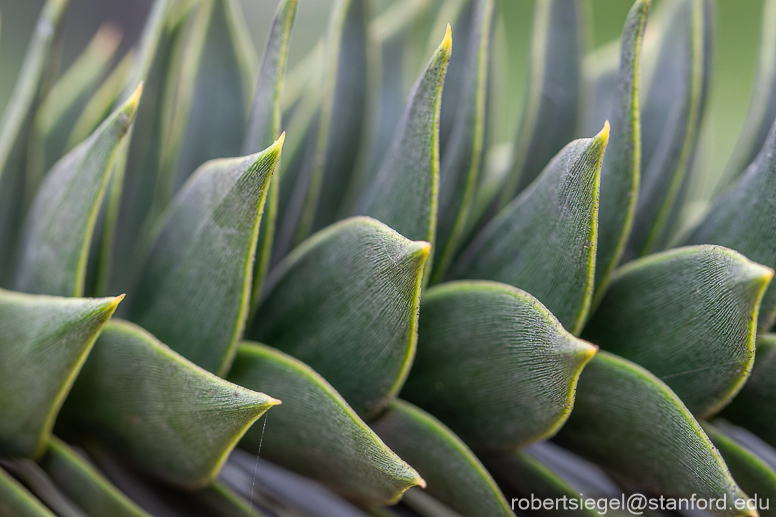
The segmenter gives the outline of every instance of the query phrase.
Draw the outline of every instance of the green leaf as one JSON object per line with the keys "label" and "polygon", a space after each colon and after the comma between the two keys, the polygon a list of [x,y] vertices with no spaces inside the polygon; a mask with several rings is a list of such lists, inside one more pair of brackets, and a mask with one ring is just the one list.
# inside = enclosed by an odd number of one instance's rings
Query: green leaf
{"label": "green leaf", "polygon": [[4,470],[0,467],[0,515],[11,517],[57,517],[49,510],[24,487]]}
{"label": "green leaf", "polygon": [[131,461],[137,469],[170,483],[193,488],[203,487],[214,479],[230,451],[245,432],[266,410],[280,402],[262,393],[257,393],[227,382],[185,360],[142,329],[126,322],[111,322],[106,326],[64,406],[61,419],[62,430],[83,440],[88,435]]}
{"label": "green leaf", "polygon": [[[267,432],[257,425],[245,435],[241,445],[251,450],[260,450],[261,456],[277,464],[319,481],[349,498],[362,501],[391,503],[397,501],[408,487],[416,485],[426,486],[418,473],[393,453],[347,404],[339,394],[319,375],[303,363],[271,348],[259,344],[246,343],[241,346],[228,380],[256,391],[269,389],[284,401],[284,406],[275,411]],[[314,433],[310,433],[309,422],[316,422]]]}
{"label": "green leaf", "polygon": [[52,510],[60,517],[90,517],[65,495],[36,463],[28,459],[0,460],[0,464],[18,479],[24,483],[36,497]]}
{"label": "green leaf", "polygon": [[38,92],[45,63],[48,58],[57,27],[62,19],[68,0],[48,0],[43,7],[30,43],[20,72],[12,94],[0,121],[0,178],[2,176],[12,149],[19,137],[25,120],[29,115]]}
{"label": "green leaf", "polygon": [[177,196],[160,225],[130,309],[131,318],[182,355],[207,370],[223,375],[229,368],[246,321],[251,290],[251,277],[260,219],[270,180],[280,158],[284,138],[283,134],[275,143],[263,152],[245,157],[210,161],[199,168]]}
{"label": "green leaf", "polygon": [[772,446],[776,448],[776,426],[773,425],[776,406],[776,334],[767,334],[760,337],[757,343],[757,354],[755,364],[751,374],[747,382],[729,406],[723,411],[722,416],[735,424],[743,427],[754,433]]}
{"label": "green leaf", "polygon": [[130,517],[151,517],[116,488],[88,461],[59,439],[53,437],[49,443],[48,450],[39,463],[41,467],[55,484],[60,491],[91,516]]}
{"label": "green leaf", "polygon": [[619,72],[617,78],[609,118],[612,128],[609,144],[601,166],[600,193],[598,220],[599,227],[595,269],[596,273],[595,288],[602,293],[612,272],[619,262],[627,242],[635,213],[640,177],[640,157],[641,135],[639,107],[639,58],[651,0],[638,0],[630,10],[623,31]]}
{"label": "green leaf", "polygon": [[521,288],[535,296],[555,315],[564,327],[575,335],[581,330],[590,306],[593,290],[597,235],[598,196],[601,162],[608,140],[609,124],[594,138],[576,140],[565,147],[549,164],[533,184],[504,209],[483,229],[455,262],[448,276],[452,279],[471,278],[503,282]]}
{"label": "green leaf", "polygon": [[323,98],[309,185],[296,236],[296,242],[302,241],[312,230],[318,230],[334,222],[344,214],[342,205],[350,182],[354,175],[366,125],[365,114],[368,108],[367,81],[372,65],[368,56],[372,44],[368,21],[371,16],[371,6],[367,0],[340,0],[335,4],[327,34],[323,83]]}
{"label": "green leaf", "polygon": [[381,165],[372,178],[359,204],[357,212],[379,220],[410,239],[434,242],[439,176],[439,113],[444,77],[451,51],[451,35],[449,24],[445,37],[423,73],[416,83],[406,105],[405,111],[394,135],[392,144]]}
{"label": "green leaf", "polygon": [[738,391],[745,382],[754,360],[757,311],[763,294],[773,275],[773,270],[750,261],[739,253],[717,246],[694,246],[663,252],[632,262],[615,273],[609,288],[598,309],[585,329],[583,337],[599,345],[605,350],[618,354],[644,367],[668,384],[693,414],[706,417],[719,411]]}
{"label": "green leaf", "polygon": [[122,297],[102,299],[78,299],[28,295],[0,290],[0,406],[4,415],[0,422],[0,456],[38,457],[44,452],[60,407],[101,329],[114,312]]}
{"label": "green leaf", "polygon": [[[756,495],[760,502],[767,501],[770,508],[770,500],[776,500],[776,471],[754,453],[732,437],[724,434],[724,428],[719,429],[707,423],[703,423],[704,430],[717,448],[728,466],[733,476],[747,494]],[[776,509],[765,509],[758,505],[759,512],[762,517],[773,515]]]}
{"label": "green leaf", "polygon": [[314,235],[293,251],[268,277],[266,295],[247,334],[248,338],[273,346],[303,361],[324,377],[360,415],[377,413],[399,391],[410,368],[415,350],[421,280],[430,247],[428,243],[408,240],[381,223],[366,217],[346,219]]}
{"label": "green leaf", "polygon": [[750,510],[736,510],[734,505],[744,503],[749,499],[732,478],[721,456],[682,402],[663,382],[643,368],[617,356],[601,351],[584,369],[578,383],[574,411],[554,440],[562,446],[597,464],[639,490],[662,494],[669,497],[726,498],[729,508],[725,510],[709,509],[716,517],[757,515]]}
{"label": "green leaf", "polygon": [[62,154],[70,126],[73,111],[77,111],[81,100],[97,83],[111,62],[121,40],[121,30],[114,25],[107,23],[101,26],[86,48],[51,88],[36,110],[27,151],[27,176],[25,180],[26,202],[32,199],[44,174]]}
{"label": "green leaf", "polygon": [[500,206],[504,207],[539,176],[546,164],[574,137],[578,122],[582,59],[586,48],[585,11],[583,4],[561,0],[545,0],[536,4],[532,29],[528,70],[528,79],[523,106],[523,112],[518,130],[514,153],[516,160],[502,192]]}
{"label": "green leaf", "polygon": [[[280,134],[281,122],[281,99],[285,77],[289,40],[297,9],[298,0],[285,0],[278,5],[259,70],[258,83],[255,90],[252,110],[242,150],[243,154],[257,152],[271,145]],[[263,284],[270,262],[275,230],[279,190],[279,182],[277,178],[270,183],[260,226],[253,272],[253,282],[251,296],[250,314],[254,314],[258,304]]]}
{"label": "green leaf", "polygon": [[759,52],[749,105],[739,136],[724,170],[721,185],[726,186],[746,170],[747,165],[754,161],[759,151],[766,143],[766,139],[773,120],[776,119],[776,0],[766,0],[763,6],[762,23]]}
{"label": "green leaf", "polygon": [[[752,260],[776,269],[776,236],[773,231],[776,226],[776,213],[773,209],[771,193],[776,187],[776,123],[758,156],[740,177],[736,184],[718,198],[706,217],[687,239],[687,244],[717,244],[734,249],[745,255]],[[766,291],[760,307],[757,329],[761,332],[768,332],[776,319],[776,289],[769,287]]]}
{"label": "green leaf", "polygon": [[60,160],[46,176],[36,194],[22,230],[14,284],[16,290],[38,294],[47,294],[63,296],[83,296],[88,253],[97,218],[119,146],[132,125],[142,91],[142,82],[133,95],[117,110],[85,141]]}
{"label": "green leaf", "polygon": [[473,199],[482,160],[486,125],[486,98],[488,87],[488,69],[494,8],[494,0],[472,0],[472,12],[468,37],[461,40],[461,47],[466,57],[453,121],[449,137],[442,150],[439,178],[439,189],[436,243],[440,253],[435,255],[432,281],[438,281],[442,279],[460,245]]}
{"label": "green leaf", "polygon": [[680,192],[689,177],[689,170],[695,150],[707,92],[710,61],[711,29],[711,0],[678,0],[669,6],[675,9],[661,36],[660,54],[642,106],[642,133],[641,182],[632,232],[625,256],[629,258],[641,256],[665,248],[676,212],[683,201]]}
{"label": "green leaf", "polygon": [[415,512],[410,515],[416,515],[422,517],[463,517],[458,512],[454,511],[430,495],[419,489],[408,490],[402,501],[405,507],[411,508]]}
{"label": "green leaf", "polygon": [[423,296],[416,361],[402,394],[403,398],[431,412],[476,450],[509,450],[553,435],[566,419],[573,405],[575,386],[581,369],[595,353],[595,347],[576,338],[564,330],[556,318],[531,295],[510,286],[489,282],[451,282],[429,289]]}
{"label": "green leaf", "polygon": [[466,445],[446,427],[432,416],[408,403],[396,400],[392,402],[385,413],[372,424],[373,429],[395,452],[419,470],[428,484],[427,493],[466,517],[493,516],[514,516],[507,502],[490,475]]}

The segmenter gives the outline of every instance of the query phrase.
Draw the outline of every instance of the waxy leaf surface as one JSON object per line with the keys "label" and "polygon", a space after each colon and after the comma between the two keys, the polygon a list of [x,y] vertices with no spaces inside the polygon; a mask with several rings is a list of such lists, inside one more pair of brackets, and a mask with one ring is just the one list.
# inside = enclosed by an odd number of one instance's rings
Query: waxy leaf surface
{"label": "waxy leaf surface", "polygon": [[4,470],[0,467],[0,515],[11,517],[57,517],[51,511],[38,500],[19,482]]}

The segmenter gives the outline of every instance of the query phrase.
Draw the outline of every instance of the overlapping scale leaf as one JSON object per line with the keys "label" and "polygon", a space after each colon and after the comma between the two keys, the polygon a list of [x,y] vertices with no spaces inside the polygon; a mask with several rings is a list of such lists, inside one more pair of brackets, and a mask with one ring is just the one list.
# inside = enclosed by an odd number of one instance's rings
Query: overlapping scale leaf
{"label": "overlapping scale leaf", "polygon": [[458,250],[469,214],[482,161],[486,126],[486,100],[488,85],[488,69],[494,8],[494,0],[470,0],[472,12],[467,37],[460,39],[459,49],[466,56],[458,88],[457,102],[454,106],[455,114],[451,125],[450,134],[445,143],[440,165],[437,225],[437,252],[434,257],[433,280],[441,280]]}
{"label": "overlapping scale leaf", "polygon": [[544,0],[536,4],[531,37],[527,88],[514,152],[515,163],[502,192],[500,207],[505,206],[537,177],[549,161],[574,137],[578,122],[581,74],[581,65],[585,50],[585,11],[583,6],[577,2],[566,0]]}
{"label": "overlapping scale leaf", "polygon": [[226,382],[182,358],[141,328],[125,322],[111,322],[105,328],[66,401],[60,420],[63,432],[83,440],[90,437],[129,461],[138,469],[170,483],[193,488],[202,487],[214,479],[228,454],[245,431],[269,408],[281,402],[273,398]]}
{"label": "overlapping scale leaf", "polygon": [[0,459],[0,464],[10,473],[19,480],[42,502],[50,509],[59,516],[66,517],[90,517],[79,506],[67,497],[34,461],[27,459],[4,460]]}
{"label": "overlapping scale leaf", "polygon": [[[752,260],[772,268],[776,267],[776,213],[773,209],[774,201],[770,194],[776,187],[776,125],[774,125],[761,151],[732,187],[717,199],[706,217],[687,239],[686,244],[716,244],[728,247],[740,252]],[[776,317],[776,289],[769,287],[763,298],[758,317],[758,330],[765,333],[771,328]]]}
{"label": "overlapping scale leaf", "polygon": [[417,469],[428,483],[426,492],[464,516],[473,517],[485,514],[491,516],[513,516],[511,509],[490,475],[464,443],[440,422],[427,413],[403,401],[394,401],[372,426],[375,431],[393,450]]}
{"label": "overlapping scale leaf", "polygon": [[0,290],[0,407],[2,411],[0,422],[0,455],[7,457],[38,457],[44,452],[61,405],[103,326],[114,312],[121,298],[88,299],[27,295]]}
{"label": "overlapping scale leaf", "polygon": [[[242,386],[258,391],[270,391],[284,401],[284,406],[275,411],[267,430],[257,426],[250,430],[243,439],[242,445],[250,450],[261,450],[262,457],[319,481],[352,499],[373,502],[394,502],[410,486],[426,484],[415,470],[395,455],[355,413],[340,396],[323,378],[298,360],[265,346],[247,343],[242,345],[228,379]],[[315,430],[311,432],[309,422],[316,422]]]}
{"label": "overlapping scale leaf", "polygon": [[131,98],[116,111],[85,141],[62,158],[51,170],[38,190],[26,218],[21,236],[14,283],[16,289],[25,292],[66,296],[81,296],[84,291],[88,253],[98,214],[108,183],[118,149],[133,122],[142,91],[142,83]]}
{"label": "overlapping scale leaf", "polygon": [[776,116],[776,0],[766,0],[763,4],[761,35],[755,74],[749,105],[740,134],[730,157],[725,167],[722,179],[722,186],[728,184],[745,171],[748,164],[754,161],[761,149],[765,144],[769,129]]}
{"label": "overlapping scale leaf", "polygon": [[[776,471],[762,459],[753,452],[730,436],[726,435],[723,430],[716,428],[710,424],[704,423],[703,428],[724,459],[735,479],[746,493],[757,497],[761,502],[758,509],[761,516],[773,515],[773,511],[770,507],[770,501],[776,498]],[[762,506],[765,501],[768,507],[767,509]]]}
{"label": "overlapping scale leaf", "polygon": [[385,158],[366,189],[357,209],[358,213],[374,217],[408,238],[433,242],[436,228],[436,215],[439,178],[439,112],[444,78],[451,51],[451,35],[449,25],[444,39],[435,53],[426,69],[416,83],[407,103],[406,108]]}
{"label": "overlapping scale leaf", "polygon": [[713,415],[730,400],[745,382],[753,364],[757,313],[761,298],[773,275],[773,270],[752,262],[737,252],[718,246],[693,246],[656,254],[633,262],[616,272],[608,290],[596,312],[585,329],[583,336],[605,349],[631,360],[646,368],[673,389],[690,411],[701,416]]}
{"label": "overlapping scale leaf", "polygon": [[566,419],[573,405],[574,390],[580,371],[595,353],[595,347],[574,337],[565,330],[554,316],[532,296],[511,286],[488,282],[450,282],[430,289],[424,294],[416,360],[401,396],[435,415],[476,450],[508,450],[553,435]]}
{"label": "overlapping scale leaf", "polygon": [[247,337],[279,349],[303,361],[324,377],[360,415],[377,412],[399,391],[409,370],[415,351],[421,279],[430,248],[428,243],[408,240],[381,223],[367,217],[356,217],[333,225],[311,237],[291,253],[268,277],[265,297],[247,333]]}
{"label": "overlapping scale leaf", "polygon": [[4,470],[0,467],[0,515],[11,517],[56,517],[53,513],[30,493],[25,487]]}
{"label": "overlapping scale leaf", "polygon": [[639,0],[634,4],[626,20],[621,45],[620,68],[612,94],[609,119],[612,128],[606,153],[601,167],[600,200],[598,219],[599,228],[596,255],[596,290],[605,288],[612,270],[616,267],[624,250],[634,217],[640,179],[641,135],[639,107],[640,53],[650,5],[649,0]]}
{"label": "overlapping scale leaf", "polygon": [[[574,411],[555,439],[557,443],[604,468],[640,491],[662,494],[669,497],[726,498],[728,509],[709,508],[716,517],[751,515],[756,513],[745,508],[749,498],[734,481],[721,456],[682,402],[664,383],[643,368],[616,356],[602,351],[583,369],[577,388]],[[737,504],[745,509],[736,509]]]}
{"label": "overlapping scale leaf", "polygon": [[707,94],[712,32],[710,16],[712,8],[710,0],[676,0],[666,6],[672,10],[670,20],[663,27],[660,37],[660,52],[642,107],[642,125],[641,182],[633,226],[625,257],[633,258],[664,249],[680,206],[694,155]]}
{"label": "overlapping scale leaf", "polygon": [[251,275],[261,215],[271,178],[279,160],[284,137],[263,152],[240,158],[214,160],[203,165],[192,177],[173,202],[160,228],[148,258],[130,310],[131,318],[181,354],[207,370],[223,374],[228,370],[246,321],[251,290]]}
{"label": "overlapping scale leaf", "polygon": [[[242,149],[243,154],[254,153],[271,145],[281,132],[281,97],[285,80],[285,74],[290,36],[297,10],[298,0],[284,0],[278,6],[267,41],[254,94],[252,110]],[[255,312],[265,277],[270,263],[278,207],[279,181],[276,177],[269,185],[259,231],[256,254],[254,264],[251,297],[251,315]]]}
{"label": "overlapping scale leaf", "polygon": [[608,125],[594,138],[577,140],[569,144],[550,162],[537,180],[482,230],[451,267],[449,277],[454,279],[467,278],[491,280],[505,283],[521,288],[535,296],[556,316],[563,326],[575,334],[580,331],[589,309],[593,290],[597,235],[598,196],[601,162],[607,144],[609,129]]}

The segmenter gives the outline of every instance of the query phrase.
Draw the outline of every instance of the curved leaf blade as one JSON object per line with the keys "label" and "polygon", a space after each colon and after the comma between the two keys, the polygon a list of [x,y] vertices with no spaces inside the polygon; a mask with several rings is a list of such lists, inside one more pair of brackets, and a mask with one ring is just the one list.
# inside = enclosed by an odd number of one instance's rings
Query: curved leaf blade
{"label": "curved leaf blade", "polygon": [[364,216],[342,221],[314,235],[293,251],[268,277],[266,296],[246,337],[282,350],[309,365],[324,377],[361,416],[377,412],[400,390],[414,357],[421,281],[430,247],[428,243],[408,240],[381,223]]}
{"label": "curved leaf blade", "polygon": [[597,291],[603,291],[613,270],[617,265],[624,251],[634,218],[640,178],[641,136],[639,105],[639,82],[640,52],[650,6],[650,0],[638,0],[631,9],[626,20],[622,38],[620,64],[609,118],[612,128],[609,143],[601,166],[600,195],[598,219],[599,228],[596,255],[596,272],[595,287]]}
{"label": "curved leaf blade", "polygon": [[662,33],[660,53],[642,108],[642,127],[641,182],[632,231],[626,252],[626,258],[637,257],[665,248],[677,209],[683,201],[682,189],[687,180],[696,145],[708,88],[711,36],[711,2],[707,0],[678,0],[669,22]]}
{"label": "curved leaf blade", "polygon": [[566,0],[544,0],[537,3],[533,21],[529,62],[527,92],[525,96],[523,113],[518,131],[514,154],[516,161],[502,192],[500,204],[502,208],[539,176],[545,166],[575,135],[578,119],[582,61],[585,47],[585,21],[583,4]]}
{"label": "curved leaf blade", "polygon": [[280,158],[284,134],[277,141],[263,152],[245,157],[210,161],[200,168],[177,196],[161,225],[156,239],[147,261],[130,310],[131,319],[145,328],[182,355],[207,370],[223,375],[229,368],[246,321],[251,290],[251,276],[260,220],[270,180]]}
{"label": "curved leaf blade", "polygon": [[[269,347],[246,342],[240,347],[237,358],[228,378],[232,382],[257,391],[269,389],[284,400],[284,406],[275,411],[267,432],[257,426],[243,437],[242,445],[252,450],[260,449],[263,457],[279,465],[324,483],[334,490],[356,500],[390,504],[398,500],[408,487],[426,484],[418,473],[395,454],[380,439],[356,414],[333,388],[319,375],[303,363]],[[317,422],[315,432],[310,434],[309,422]]]}
{"label": "curved leaf blade", "polygon": [[514,516],[507,502],[488,472],[465,444],[446,427],[432,416],[407,402],[397,400],[392,402],[385,413],[372,423],[372,427],[390,448],[420,471],[428,484],[426,492],[465,517],[477,517],[484,514],[491,516]]}
{"label": "curved leaf blade", "polygon": [[453,265],[449,275],[451,279],[471,278],[498,281],[518,287],[534,295],[556,316],[563,326],[576,335],[580,331],[589,310],[593,291],[597,235],[598,195],[602,155],[607,145],[609,129],[608,123],[595,138],[577,140],[567,145],[547,166],[538,179],[483,229]]}
{"label": "curved leaf blade", "polygon": [[419,329],[419,345],[414,366],[402,392],[403,398],[431,412],[476,450],[509,450],[553,435],[566,419],[573,405],[574,391],[580,371],[595,353],[597,348],[576,338],[563,329],[556,318],[531,295],[510,286],[489,282],[451,282],[434,287],[424,293],[421,309],[423,315]]}
{"label": "curved leaf blade", "polygon": [[[732,478],[721,456],[682,402],[666,385],[646,370],[626,360],[602,351],[585,367],[578,382],[574,411],[554,440],[562,446],[599,465],[640,490],[676,497],[718,498],[725,497],[729,508],[725,509],[709,508],[716,517],[757,515],[744,506],[750,500]],[[735,505],[742,502],[745,509],[737,510]]]}
{"label": "curved leaf blade", "polygon": [[0,515],[16,517],[57,517],[38,500],[20,483],[13,478],[4,470],[0,467]]}
{"label": "curved leaf blade", "polygon": [[[776,268],[776,214],[772,209],[770,193],[776,188],[776,124],[774,124],[762,150],[736,183],[716,201],[706,217],[687,239],[686,244],[717,244],[731,248],[743,254],[752,260],[772,268]],[[776,319],[776,289],[769,287],[766,291],[761,304],[758,319],[758,331],[767,333]]]}
{"label": "curved leaf blade", "polygon": [[111,316],[123,297],[99,299],[81,299],[28,295],[0,290],[0,409],[0,455],[7,457],[38,457],[44,452],[60,407],[103,326]]}
{"label": "curved leaf blade", "polygon": [[488,85],[488,69],[494,13],[494,0],[472,0],[472,11],[468,39],[464,39],[462,44],[466,57],[454,118],[448,140],[445,144],[440,164],[437,227],[437,238],[439,253],[435,255],[433,281],[441,280],[459,248],[473,199],[482,161],[486,123],[486,100]]}
{"label": "curved leaf blade", "polygon": [[14,286],[16,290],[30,293],[77,297],[83,295],[89,248],[99,212],[119,147],[132,125],[142,91],[142,82],[130,98],[117,110],[85,141],[60,160],[46,176],[36,194],[26,218],[21,237]]}
{"label": "curved leaf blade", "polygon": [[65,495],[36,463],[28,459],[0,460],[0,464],[19,480],[24,483],[37,498],[60,517],[90,517]]}
{"label": "curved leaf blade", "polygon": [[62,430],[82,438],[90,436],[122,455],[140,470],[172,484],[195,488],[202,487],[214,479],[229,453],[246,430],[267,410],[280,402],[262,393],[257,393],[227,382],[185,360],[141,328],[126,322],[111,322],[106,326],[65,404],[62,414]]}
{"label": "curved leaf blade", "polygon": [[[298,0],[284,0],[278,6],[274,17],[261,63],[253,100],[253,105],[241,153],[246,154],[257,152],[269,146],[279,137],[281,129],[281,99],[284,85],[290,36],[297,10]],[[264,280],[270,264],[278,206],[279,186],[279,179],[270,182],[260,226],[253,272],[250,315],[254,314],[258,304]]]}
{"label": "curved leaf blade", "polygon": [[585,329],[583,336],[607,350],[643,366],[671,387],[691,412],[702,417],[716,413],[734,396],[745,382],[754,360],[757,313],[761,298],[773,275],[773,270],[752,262],[737,252],[717,246],[693,246],[656,254],[633,262],[616,272],[600,306]]}

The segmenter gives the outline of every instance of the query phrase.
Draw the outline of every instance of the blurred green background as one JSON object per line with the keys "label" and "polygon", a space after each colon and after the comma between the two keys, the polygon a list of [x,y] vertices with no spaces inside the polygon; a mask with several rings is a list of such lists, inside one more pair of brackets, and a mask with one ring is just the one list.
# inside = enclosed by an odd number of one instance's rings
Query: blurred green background
{"label": "blurred green background", "polygon": [[[690,199],[705,199],[710,196],[735,142],[745,115],[751,89],[761,25],[762,0],[717,0],[716,39],[710,97],[701,138],[700,154],[696,162],[695,184]],[[123,33],[119,57],[137,40],[152,0],[70,0],[62,37],[62,69],[66,68],[84,47],[102,23],[111,22],[120,27]],[[529,0],[500,0],[499,7],[505,20],[504,35],[507,43],[506,72],[510,84],[508,93],[499,111],[503,118],[497,124],[502,142],[511,141],[519,119],[525,82],[525,72],[533,2]],[[44,0],[0,0],[0,107],[4,108],[12,88],[37,16]],[[289,52],[290,68],[302,59],[324,32],[333,0],[301,0]],[[626,14],[632,4],[629,0],[588,0],[592,19],[591,50],[619,37]],[[258,51],[262,49],[277,0],[241,0],[245,17]],[[390,4],[392,0],[374,0],[375,11],[379,12]]]}

